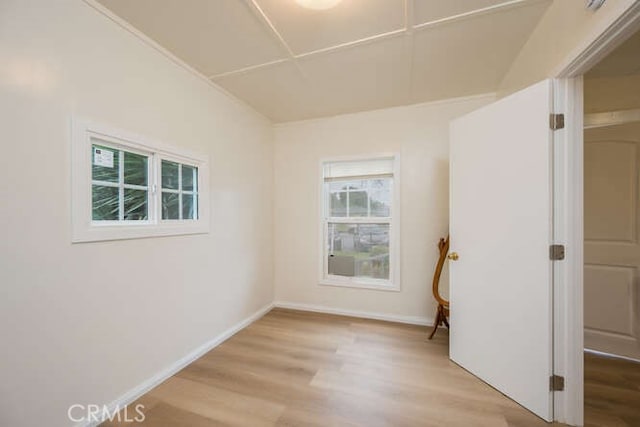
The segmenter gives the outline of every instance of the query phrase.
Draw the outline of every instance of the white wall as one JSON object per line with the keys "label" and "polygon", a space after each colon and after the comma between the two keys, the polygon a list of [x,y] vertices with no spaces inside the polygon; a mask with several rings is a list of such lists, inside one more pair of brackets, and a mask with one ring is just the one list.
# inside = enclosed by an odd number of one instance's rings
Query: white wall
{"label": "white wall", "polygon": [[585,113],[597,113],[640,108],[640,74],[620,76],[608,77],[584,78],[584,107]]}
{"label": "white wall", "polygon": [[[80,0],[3,0],[0,4],[0,122],[2,150],[0,180],[0,426],[68,426],[67,409],[73,403],[108,403],[272,301],[272,124],[149,47]],[[70,120],[74,114],[209,155],[211,160],[212,225],[210,234],[71,245],[70,238]]]}
{"label": "white wall", "polygon": [[501,82],[499,92],[500,96],[514,92],[546,78],[555,77],[562,67],[567,65],[569,59],[573,59],[595,40],[599,36],[628,9],[638,0],[609,0],[598,10],[594,12],[586,9],[584,1],[566,0],[555,0],[547,10]]}
{"label": "white wall", "polygon": [[[478,97],[367,112],[321,119],[276,125],[274,130],[275,144],[275,200],[274,217],[276,302],[320,306],[334,310],[366,312],[424,322],[433,318],[435,309],[431,292],[432,273],[438,256],[437,241],[448,232],[448,140],[449,120],[475,109],[493,100],[492,94]],[[325,158],[352,155],[364,155],[393,152],[401,154],[401,292],[345,288],[318,285],[320,254],[319,162]],[[446,273],[442,278],[443,283],[447,282]]]}

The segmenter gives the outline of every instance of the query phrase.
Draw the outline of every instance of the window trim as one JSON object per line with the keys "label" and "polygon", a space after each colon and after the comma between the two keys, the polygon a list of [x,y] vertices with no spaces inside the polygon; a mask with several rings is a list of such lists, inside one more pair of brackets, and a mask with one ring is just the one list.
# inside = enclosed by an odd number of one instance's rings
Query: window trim
{"label": "window trim", "polygon": [[[318,188],[319,212],[318,222],[319,226],[319,276],[318,284],[324,286],[331,286],[400,292],[401,288],[401,237],[400,220],[401,216],[400,205],[401,180],[400,171],[400,155],[396,153],[380,153],[376,154],[322,158],[319,162],[319,184]],[[332,218],[330,222],[369,223],[379,220],[389,224],[390,242],[389,255],[390,263],[389,280],[366,278],[350,278],[328,274],[328,259],[325,252],[328,238],[327,233],[327,224],[329,217],[325,216],[327,203],[325,191],[324,168],[325,163],[348,161],[365,161],[377,159],[393,159],[393,175],[391,217],[370,217],[364,218],[354,217],[349,219],[340,217]]]}
{"label": "window trim", "polygon": [[[209,163],[208,156],[180,148],[169,146],[146,137],[74,116],[72,120],[71,151],[71,199],[72,243],[142,238],[153,237],[209,233],[210,226],[209,182]],[[119,149],[149,156],[148,166],[149,170],[149,219],[142,221],[92,221],[92,152],[93,138]],[[197,191],[198,195],[198,220],[161,220],[159,212],[161,189],[161,174],[160,163],[164,159],[198,167]]]}

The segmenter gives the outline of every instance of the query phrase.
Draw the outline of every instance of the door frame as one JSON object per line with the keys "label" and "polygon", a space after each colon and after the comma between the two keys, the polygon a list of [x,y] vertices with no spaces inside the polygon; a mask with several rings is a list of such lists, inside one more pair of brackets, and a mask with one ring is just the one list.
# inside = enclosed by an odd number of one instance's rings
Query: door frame
{"label": "door frame", "polygon": [[635,2],[596,38],[566,58],[552,75],[556,77],[554,91],[554,113],[565,113],[565,128],[554,135],[554,243],[565,243],[567,249],[565,261],[554,263],[554,318],[553,322],[554,348],[554,373],[565,377],[565,391],[554,393],[554,421],[580,426],[584,424],[584,310],[583,299],[584,237],[583,233],[584,221],[583,196],[584,176],[583,81],[582,76],[592,67],[623,42],[626,38],[640,29],[640,2]]}

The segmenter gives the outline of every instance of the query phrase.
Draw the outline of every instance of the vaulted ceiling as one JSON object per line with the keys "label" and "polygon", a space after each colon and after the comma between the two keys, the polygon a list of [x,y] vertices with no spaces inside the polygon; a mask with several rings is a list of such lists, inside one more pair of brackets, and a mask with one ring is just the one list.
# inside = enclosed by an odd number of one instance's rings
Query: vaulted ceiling
{"label": "vaulted ceiling", "polygon": [[305,9],[293,0],[98,0],[108,9],[207,77],[276,122],[290,121],[408,104],[495,91],[504,75],[552,0],[343,0],[329,10]]}

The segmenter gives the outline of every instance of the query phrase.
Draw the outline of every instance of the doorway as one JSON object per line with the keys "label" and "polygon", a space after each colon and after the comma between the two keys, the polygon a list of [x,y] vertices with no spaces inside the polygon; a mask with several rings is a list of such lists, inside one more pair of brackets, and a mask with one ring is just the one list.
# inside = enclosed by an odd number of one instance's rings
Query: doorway
{"label": "doorway", "polygon": [[640,426],[640,31],[633,35],[584,74],[584,348],[584,421],[586,426]]}

